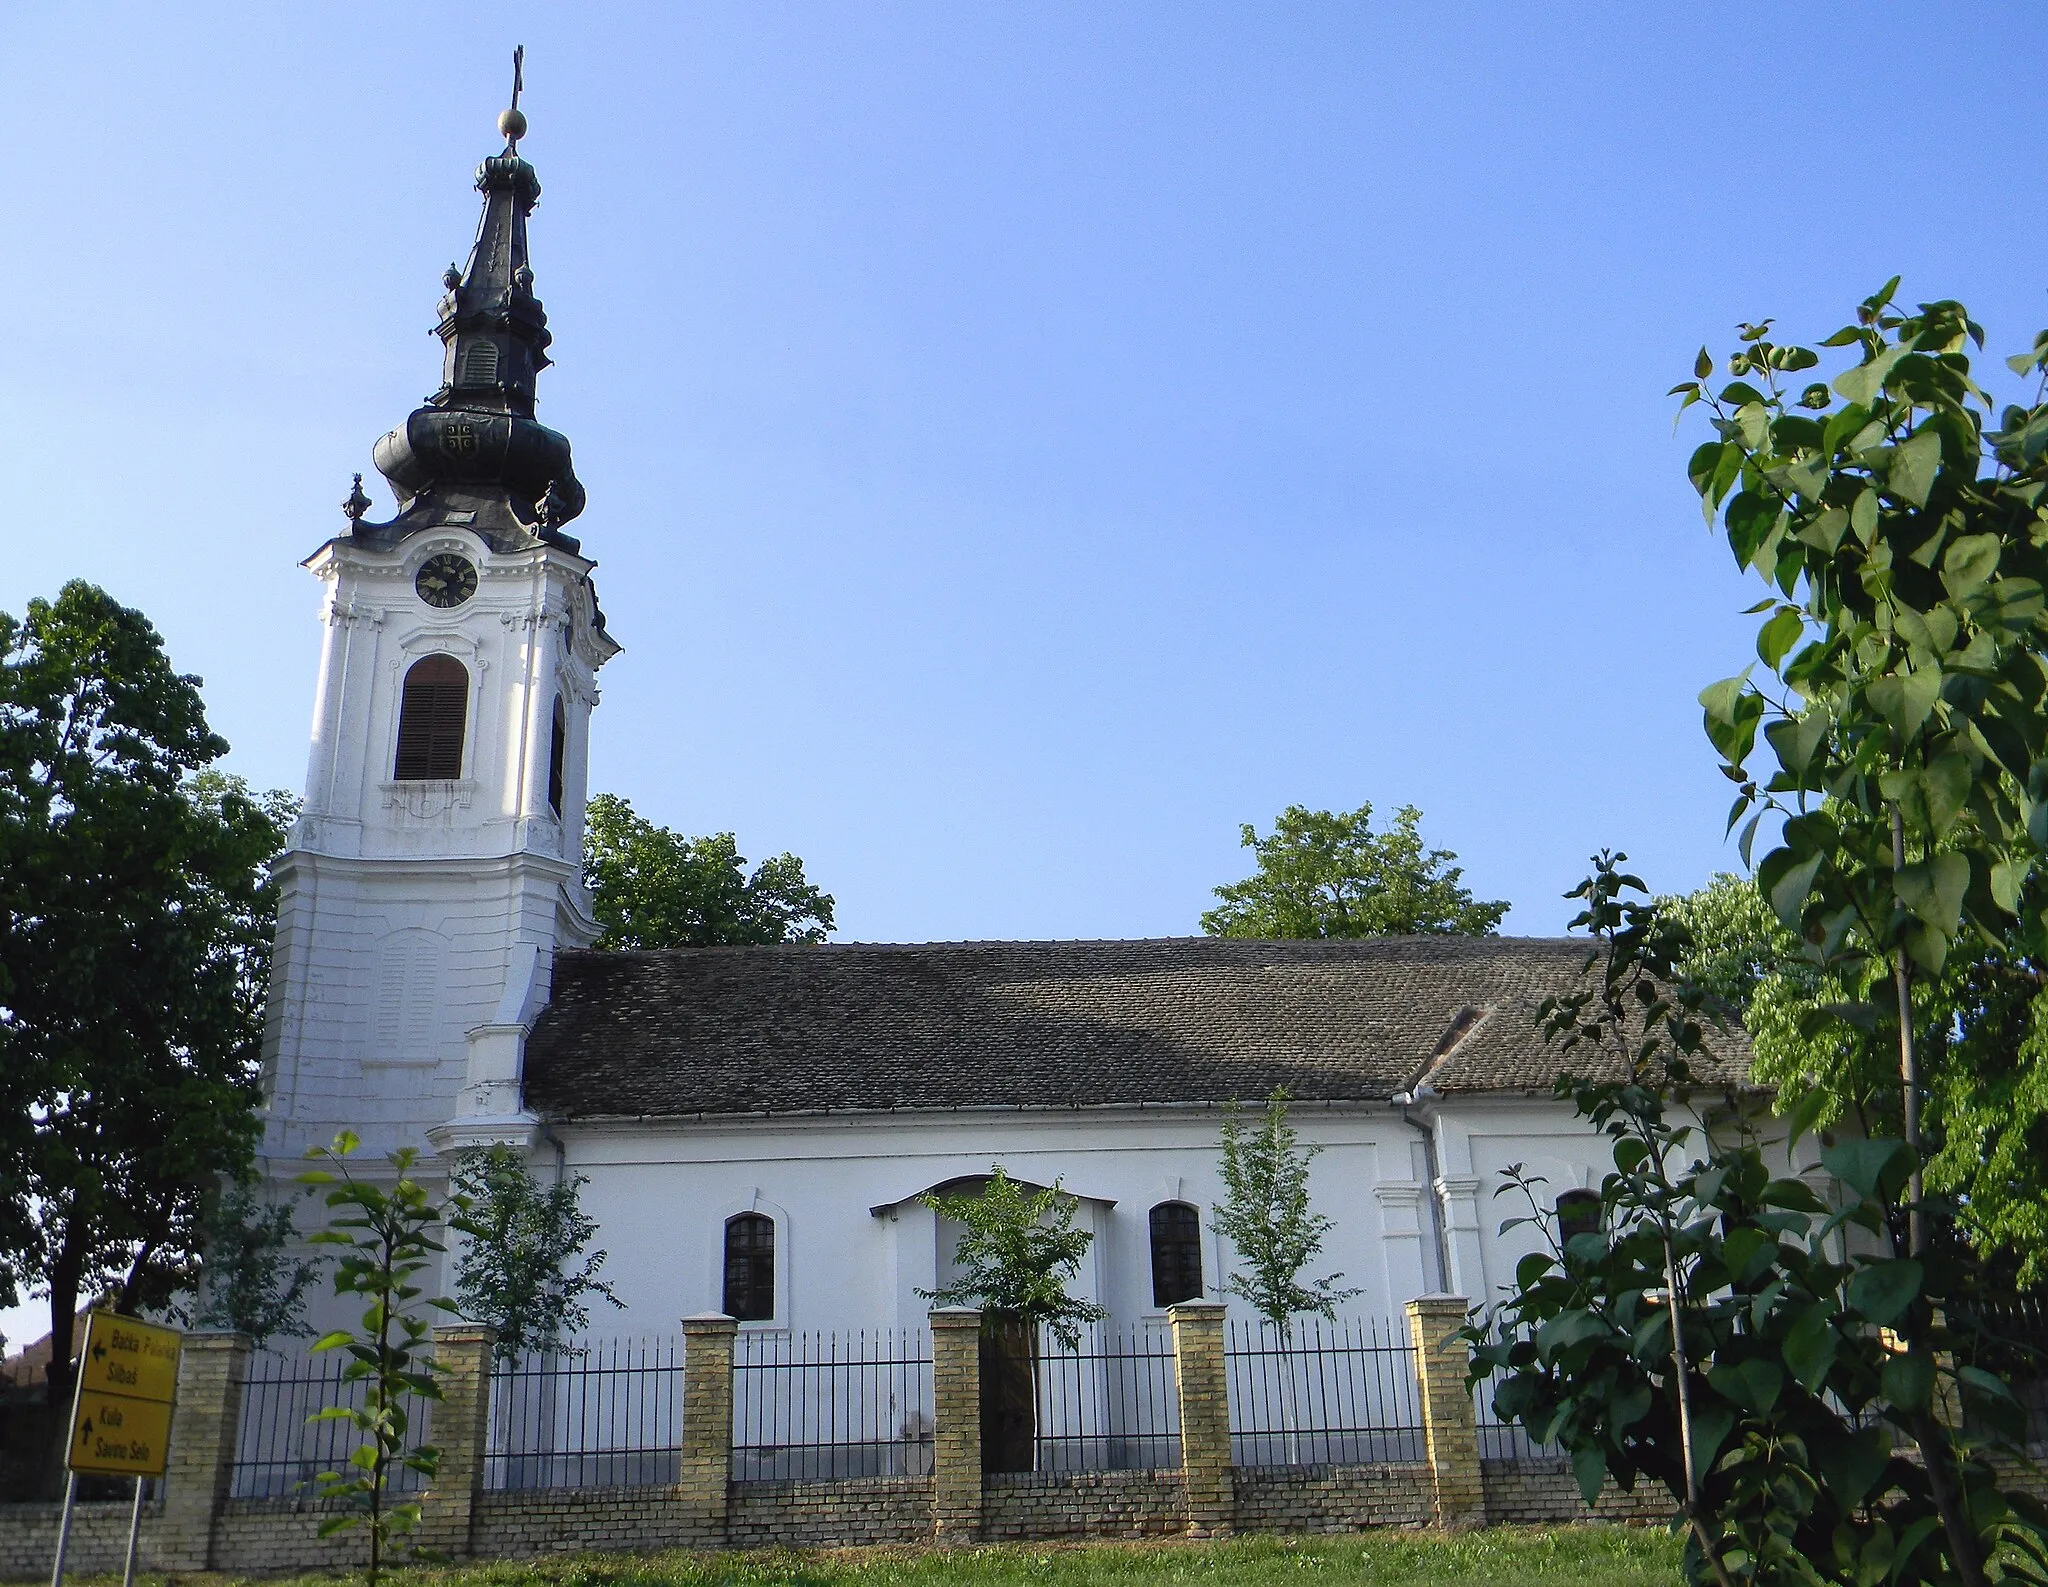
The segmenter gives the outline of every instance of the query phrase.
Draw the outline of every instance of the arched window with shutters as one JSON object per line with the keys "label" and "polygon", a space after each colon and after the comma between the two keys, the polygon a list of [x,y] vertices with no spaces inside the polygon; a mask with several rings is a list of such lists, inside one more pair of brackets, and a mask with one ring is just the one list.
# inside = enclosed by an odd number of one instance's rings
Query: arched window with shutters
{"label": "arched window with shutters", "polygon": [[564,776],[566,749],[566,718],[562,699],[557,695],[552,709],[547,787],[547,797],[550,808],[558,820],[562,816],[564,800]]}
{"label": "arched window with shutters", "polygon": [[743,1212],[726,1219],[724,1237],[723,1312],[742,1322],[771,1320],[774,1316],[775,1286],[775,1232],[772,1218],[757,1212]]}
{"label": "arched window with shutters", "polygon": [[433,654],[416,661],[404,676],[393,778],[398,781],[453,779],[461,777],[469,691],[469,674],[459,661],[445,654]]}
{"label": "arched window with shutters", "polygon": [[1152,1207],[1150,1214],[1150,1238],[1154,1305],[1160,1307],[1202,1298],[1203,1288],[1199,1214],[1193,1205],[1171,1200]]}

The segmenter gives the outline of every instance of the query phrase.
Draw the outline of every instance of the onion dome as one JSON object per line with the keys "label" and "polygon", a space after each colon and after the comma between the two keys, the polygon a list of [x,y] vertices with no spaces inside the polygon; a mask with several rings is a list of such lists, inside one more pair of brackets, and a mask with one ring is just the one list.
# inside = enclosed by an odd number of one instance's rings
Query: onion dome
{"label": "onion dome", "polygon": [[513,106],[498,117],[506,148],[480,165],[475,184],[484,201],[479,231],[465,266],[447,271],[435,332],[444,345],[441,386],[401,424],[377,441],[372,459],[399,498],[399,516],[384,525],[353,519],[355,537],[391,542],[428,529],[456,525],[473,528],[497,549],[516,549],[544,540],[575,549],[578,543],[559,531],[582,511],[586,494],[574,474],[569,440],[534,420],[536,381],[552,341],[528,256],[527,220],[541,193],[535,170],[517,151],[527,120],[518,108],[519,78],[516,64]]}

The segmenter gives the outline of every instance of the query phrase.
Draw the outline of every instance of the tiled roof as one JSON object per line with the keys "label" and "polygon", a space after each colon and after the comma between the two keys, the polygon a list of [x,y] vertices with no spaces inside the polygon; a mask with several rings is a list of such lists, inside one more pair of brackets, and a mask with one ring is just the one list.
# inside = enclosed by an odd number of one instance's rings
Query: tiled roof
{"label": "tiled roof", "polygon": [[552,999],[528,1041],[525,1078],[527,1105],[555,1118],[644,1117],[878,1110],[1209,1103],[1263,1097],[1282,1084],[1300,1101],[1382,1100],[1424,1081],[1439,1091],[1546,1091],[1561,1065],[1533,1026],[1539,1001],[1576,983],[1587,944],[1567,939],[1413,937],[1342,941],[1258,941],[1201,937],[1142,941],[788,945],[615,953],[566,950],[556,961]]}

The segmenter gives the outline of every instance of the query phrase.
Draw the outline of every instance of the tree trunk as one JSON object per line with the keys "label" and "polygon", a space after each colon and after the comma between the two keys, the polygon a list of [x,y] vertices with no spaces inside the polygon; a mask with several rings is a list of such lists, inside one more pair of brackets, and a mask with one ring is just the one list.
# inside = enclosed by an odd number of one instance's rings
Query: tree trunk
{"label": "tree trunk", "polygon": [[47,1402],[50,1408],[48,1456],[40,1486],[41,1496],[52,1500],[62,1498],[65,1460],[68,1453],[71,1404],[76,1375],[73,1366],[79,1288],[85,1255],[75,1219],[67,1223],[65,1239],[50,1270],[51,1350],[46,1377]]}

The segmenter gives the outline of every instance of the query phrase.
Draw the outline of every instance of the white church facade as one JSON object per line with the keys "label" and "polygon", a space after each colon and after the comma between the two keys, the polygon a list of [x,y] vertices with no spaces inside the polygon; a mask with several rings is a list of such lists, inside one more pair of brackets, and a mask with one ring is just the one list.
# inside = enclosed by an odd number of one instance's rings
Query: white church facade
{"label": "white church facade", "polygon": [[341,1127],[362,1136],[365,1160],[411,1145],[443,1167],[463,1150],[502,1141],[528,1154],[538,1175],[579,1174],[625,1312],[594,1319],[609,1332],[664,1332],[685,1314],[727,1309],[753,1330],[909,1324],[949,1273],[950,1234],[917,1197],[990,1171],[1072,1191],[1095,1238],[1078,1288],[1132,1323],[1197,1294],[1219,1297],[1235,1257],[1216,1233],[1220,1107],[1287,1087],[1302,1141],[1321,1147],[1311,1183],[1335,1230],[1313,1272],[1342,1272],[1356,1311],[1390,1314],[1421,1292],[1487,1298],[1507,1281],[1529,1235],[1500,1233],[1499,1170],[1519,1162],[1560,1190],[1598,1184],[1605,1144],[1549,1094],[1554,1065],[1533,1024],[1537,1002],[1575,977],[1584,945],[1555,940],[1411,938],[1356,942],[1157,941],[783,946],[602,954],[580,868],[587,754],[601,669],[618,656],[581,543],[565,531],[585,505],[566,439],[534,420],[535,386],[550,340],[527,252],[527,219],[540,193],[516,110],[500,121],[508,143],[477,174],[485,208],[475,247],[441,300],[442,386],[373,452],[399,503],[390,522],[373,523],[358,483],[344,529],[304,563],[320,583],[322,631],[305,805],[277,874],[281,896],[265,1062],[265,1172],[281,1186]]}

